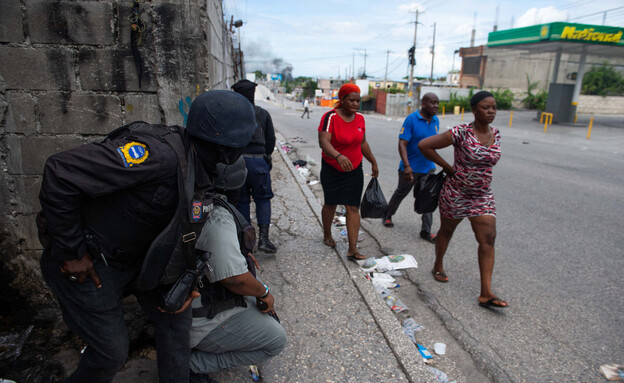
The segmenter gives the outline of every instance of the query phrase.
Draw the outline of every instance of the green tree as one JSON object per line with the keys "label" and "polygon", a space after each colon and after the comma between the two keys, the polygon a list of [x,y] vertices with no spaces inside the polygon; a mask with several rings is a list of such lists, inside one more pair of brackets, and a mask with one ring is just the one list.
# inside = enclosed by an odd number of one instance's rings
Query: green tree
{"label": "green tree", "polygon": [[581,93],[588,95],[613,96],[619,96],[624,94],[624,76],[606,63],[598,67],[594,66],[584,75]]}
{"label": "green tree", "polygon": [[261,70],[257,70],[253,72],[255,74],[256,78],[256,80],[265,79],[266,77],[266,76]]}
{"label": "green tree", "polygon": [[491,92],[493,94],[496,101],[497,109],[503,110],[507,110],[511,109],[514,96],[512,92],[508,89],[502,90],[498,89]]}
{"label": "green tree", "polygon": [[522,101],[526,108],[531,109],[544,110],[548,96],[548,92],[544,90],[536,90],[539,84],[539,81],[531,82],[530,78],[528,74],[526,74],[527,84],[527,92],[525,92],[526,96]]}

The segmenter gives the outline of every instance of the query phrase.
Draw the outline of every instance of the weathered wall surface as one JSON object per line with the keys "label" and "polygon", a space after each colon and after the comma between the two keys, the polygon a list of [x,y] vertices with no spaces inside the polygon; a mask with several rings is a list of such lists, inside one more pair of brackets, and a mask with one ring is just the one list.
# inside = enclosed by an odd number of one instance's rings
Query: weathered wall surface
{"label": "weathered wall surface", "polygon": [[[51,154],[101,138],[108,132],[123,124],[137,120],[169,124],[182,124],[190,102],[200,92],[210,89],[227,89],[232,82],[231,39],[226,29],[221,0],[142,1],[137,9],[130,1],[86,1],[0,0],[0,171],[0,317],[15,313],[16,307],[38,307],[32,313],[44,320],[52,301],[40,277],[38,262],[41,251],[34,218],[39,209],[38,194],[44,162]],[[143,23],[142,32],[133,34],[131,19],[134,10]]]}
{"label": "weathered wall surface", "polygon": [[605,97],[593,95],[579,95],[579,103],[577,109],[577,114],[624,114],[624,97],[609,96]]}

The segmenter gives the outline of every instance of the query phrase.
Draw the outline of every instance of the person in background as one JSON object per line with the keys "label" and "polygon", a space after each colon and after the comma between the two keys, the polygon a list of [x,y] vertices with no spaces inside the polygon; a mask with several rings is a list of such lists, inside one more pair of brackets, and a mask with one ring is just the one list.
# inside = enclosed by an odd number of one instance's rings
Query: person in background
{"label": "person in background", "polygon": [[251,143],[244,148],[243,155],[248,171],[246,182],[241,189],[238,201],[232,202],[250,223],[250,206],[252,196],[256,207],[256,214],[259,231],[258,250],[268,253],[274,253],[278,250],[269,238],[269,229],[271,221],[271,200],[274,196],[271,186],[271,176],[272,162],[271,155],[274,150],[276,141],[274,127],[270,114],[264,109],[256,105],[254,101],[255,89],[257,84],[245,79],[237,82],[231,87],[234,91],[246,97],[253,105],[258,126],[252,137]]}
{"label": "person in background", "polygon": [[337,205],[344,205],[346,209],[346,219],[347,235],[349,244],[347,258],[354,261],[366,259],[359,251],[357,247],[357,242],[360,225],[359,209],[364,183],[362,165],[363,156],[372,164],[372,177],[378,177],[378,169],[376,160],[366,139],[364,116],[358,112],[360,105],[360,89],[356,84],[346,83],[339,90],[339,100],[335,108],[325,113],[322,117],[318,129],[319,144],[322,150],[322,164],[320,177],[324,195],[324,203],[322,209],[322,219],[325,245],[335,247],[336,243],[332,236],[331,228]]}
{"label": "person in background", "polygon": [[[423,139],[437,134],[439,127],[439,120],[436,115],[438,110],[439,98],[433,93],[428,93],[423,96],[421,109],[411,114],[405,119],[399,135],[398,150],[401,159],[398,172],[398,185],[389,202],[386,214],[383,223],[385,227],[393,227],[392,217],[396,212],[401,202],[413,187],[415,197],[423,187],[429,175],[435,172],[435,163],[423,156],[418,147],[418,143]],[[435,236],[431,234],[432,213],[424,213],[421,218],[421,226],[420,237],[435,244]]]}
{"label": "person in background", "polygon": [[304,101],[303,105],[304,107],[304,111],[302,115],[301,114],[301,118],[303,118],[303,116],[307,114],[307,118],[309,119],[310,118],[309,111],[309,98],[306,98]]}
{"label": "person in background", "polygon": [[[435,281],[448,282],[449,278],[444,271],[443,260],[446,250],[456,228],[464,217],[469,219],[478,244],[478,259],[480,272],[481,288],[478,300],[479,306],[505,308],[508,304],[493,293],[491,285],[495,256],[496,218],[496,208],[491,186],[493,167],[501,157],[501,140],[499,130],[490,126],[495,118],[497,109],[494,96],[486,91],[480,91],[471,98],[470,103],[474,118],[473,122],[456,126],[445,132],[422,140],[418,146],[423,155],[442,167],[448,176],[445,181],[439,200],[439,205],[441,224],[437,237],[435,248],[436,259],[432,271]],[[435,150],[454,145],[454,166],[449,165]]]}
{"label": "person in background", "polygon": [[[286,337],[285,330],[275,318],[274,299],[267,286],[258,280],[249,268],[256,265],[250,249],[242,248],[237,227],[236,208],[232,205],[227,205],[225,197],[232,194],[244,184],[247,172],[244,159],[240,158],[231,165],[217,163],[218,176],[214,178],[215,196],[215,207],[203,228],[196,246],[196,251],[207,256],[207,270],[199,285],[200,298],[193,301],[193,319],[190,335],[190,343],[192,350],[190,360],[190,383],[212,383],[209,373],[246,365],[256,365],[280,353],[286,345]],[[246,254],[255,265],[249,266]],[[248,222],[238,223],[244,227]]]}

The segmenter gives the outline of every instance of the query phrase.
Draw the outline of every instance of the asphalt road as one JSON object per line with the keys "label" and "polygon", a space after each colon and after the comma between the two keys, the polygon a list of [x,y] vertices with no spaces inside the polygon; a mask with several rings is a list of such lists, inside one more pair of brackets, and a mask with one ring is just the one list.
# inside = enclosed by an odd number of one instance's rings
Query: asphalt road
{"label": "asphalt road", "polygon": [[[620,276],[624,266],[624,116],[596,117],[590,139],[586,139],[589,116],[580,116],[578,126],[550,126],[545,134],[541,124],[534,120],[535,112],[514,112],[513,125],[509,127],[509,112],[501,111],[493,124],[502,131],[503,156],[494,170],[493,188],[498,210],[497,223],[496,264],[493,281],[494,292],[511,304],[509,309],[497,311],[478,308],[479,280],[477,260],[477,245],[468,222],[460,224],[446,254],[445,267],[451,281],[447,284],[436,283],[429,273],[433,260],[433,246],[419,239],[420,219],[412,210],[413,197],[407,196],[393,220],[396,226],[391,229],[383,227],[378,219],[363,224],[385,252],[405,252],[415,255],[421,267],[408,276],[419,290],[419,299],[423,299],[482,370],[495,381],[526,382],[603,382],[597,367],[609,363],[624,363],[624,303],[624,279]],[[300,105],[292,103],[280,108],[268,103],[259,103],[271,112],[276,128],[296,149],[300,159],[310,157],[320,163],[320,152],[317,141],[317,127],[324,108],[314,108],[310,119],[301,119]],[[377,115],[367,115],[367,138],[379,164],[381,185],[388,201],[396,185],[398,160],[397,136],[403,119],[390,119]],[[441,130],[460,122],[460,116],[445,116],[441,123]],[[452,160],[452,149],[442,150],[443,157]],[[434,214],[434,232],[440,220]],[[370,173],[370,165],[365,163],[364,173]]]}

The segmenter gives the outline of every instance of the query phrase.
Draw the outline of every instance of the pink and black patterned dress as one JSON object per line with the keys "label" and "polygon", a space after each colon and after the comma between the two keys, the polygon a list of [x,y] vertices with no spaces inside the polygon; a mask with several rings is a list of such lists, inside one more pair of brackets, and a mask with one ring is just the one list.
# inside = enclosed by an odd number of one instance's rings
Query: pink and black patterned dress
{"label": "pink and black patterned dress", "polygon": [[454,150],[454,176],[446,179],[439,198],[439,206],[442,217],[450,219],[456,219],[486,215],[496,216],[496,209],[495,202],[491,188],[492,168],[501,157],[500,136],[498,129],[490,127],[494,135],[494,140],[491,146],[484,146],[478,141],[471,124],[462,124],[451,128]]}

